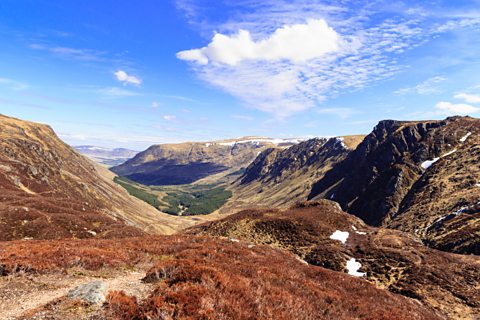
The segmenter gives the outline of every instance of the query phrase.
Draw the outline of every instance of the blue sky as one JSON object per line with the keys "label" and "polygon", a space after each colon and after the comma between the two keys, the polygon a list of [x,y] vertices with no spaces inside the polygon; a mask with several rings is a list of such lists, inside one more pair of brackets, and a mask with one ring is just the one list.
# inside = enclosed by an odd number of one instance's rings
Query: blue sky
{"label": "blue sky", "polygon": [[21,118],[50,124],[63,140],[73,145],[91,144],[109,147],[128,147],[140,150],[154,143],[209,140],[252,135],[279,137],[325,136],[366,133],[381,119],[440,119],[457,113],[480,117],[480,1],[356,1],[214,0],[101,0],[1,0],[0,8],[0,113]]}

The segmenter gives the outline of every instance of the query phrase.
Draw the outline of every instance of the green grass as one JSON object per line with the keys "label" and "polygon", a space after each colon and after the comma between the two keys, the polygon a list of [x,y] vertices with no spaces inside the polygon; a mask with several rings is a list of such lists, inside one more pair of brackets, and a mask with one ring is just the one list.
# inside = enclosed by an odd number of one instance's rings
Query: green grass
{"label": "green grass", "polygon": [[158,209],[160,205],[160,203],[157,196],[146,191],[133,185],[133,182],[123,178],[115,177],[113,181],[120,185],[127,190],[129,194],[145,202]]}
{"label": "green grass", "polygon": [[168,203],[169,207],[163,210],[168,213],[177,215],[181,213],[183,215],[192,215],[209,214],[220,208],[232,195],[231,191],[227,190],[222,187],[216,187],[212,189],[206,188],[200,188],[197,186],[190,192],[172,192],[162,199],[162,201]]}

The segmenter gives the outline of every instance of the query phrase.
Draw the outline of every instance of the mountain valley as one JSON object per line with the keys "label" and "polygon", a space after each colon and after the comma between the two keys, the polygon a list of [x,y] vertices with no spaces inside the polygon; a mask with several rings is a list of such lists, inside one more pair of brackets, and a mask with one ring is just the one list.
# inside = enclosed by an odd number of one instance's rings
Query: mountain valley
{"label": "mountain valley", "polygon": [[[0,304],[0,311],[13,319],[249,319],[260,317],[270,319],[474,319],[480,315],[480,286],[479,232],[480,120],[467,117],[455,117],[440,121],[401,122],[389,120],[380,122],[370,134],[291,141],[253,137],[216,142],[153,146],[112,170],[95,163],[61,141],[49,126],[0,116],[0,235],[0,295],[5,302]],[[99,286],[99,304],[69,298],[72,292],[92,285]],[[13,308],[14,301],[22,301],[23,308]]]}

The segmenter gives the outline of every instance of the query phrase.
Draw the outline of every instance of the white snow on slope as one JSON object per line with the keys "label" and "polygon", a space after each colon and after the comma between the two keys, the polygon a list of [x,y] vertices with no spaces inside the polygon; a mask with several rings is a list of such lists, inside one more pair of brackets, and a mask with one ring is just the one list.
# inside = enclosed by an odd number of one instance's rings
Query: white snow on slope
{"label": "white snow on slope", "polygon": [[461,141],[462,143],[466,141],[468,137],[473,133],[469,132],[465,135],[465,136],[460,139],[460,143]]}
{"label": "white snow on slope", "polygon": [[430,160],[424,161],[421,165],[421,167],[426,170],[427,169],[441,158],[438,157],[436,158],[432,159],[434,160]]}
{"label": "white snow on slope", "polygon": [[349,236],[349,232],[337,230],[330,236],[330,239],[341,241],[344,245],[345,244]]}
{"label": "white snow on slope", "polygon": [[219,145],[226,146],[234,146],[235,144],[250,143],[257,145],[261,143],[270,143],[278,145],[278,144],[285,143],[289,143],[296,144],[301,142],[305,140],[306,139],[264,139],[258,138],[260,139],[243,140],[237,141],[225,142],[219,143]]}
{"label": "white snow on slope", "polygon": [[348,149],[344,142],[344,138],[342,137],[338,137],[336,138],[341,144],[341,145],[344,149]]}
{"label": "white snow on slope", "polygon": [[348,274],[353,276],[360,277],[365,275],[365,273],[359,272],[357,271],[361,268],[361,264],[358,262],[357,262],[355,258],[351,258],[351,259],[347,261],[346,267],[348,271]]}
{"label": "white snow on slope", "polygon": [[457,150],[458,149],[454,149],[444,154],[439,157],[432,159],[434,160],[430,160],[424,161],[421,165],[421,167],[426,170],[427,169],[441,158],[448,156],[456,152]]}

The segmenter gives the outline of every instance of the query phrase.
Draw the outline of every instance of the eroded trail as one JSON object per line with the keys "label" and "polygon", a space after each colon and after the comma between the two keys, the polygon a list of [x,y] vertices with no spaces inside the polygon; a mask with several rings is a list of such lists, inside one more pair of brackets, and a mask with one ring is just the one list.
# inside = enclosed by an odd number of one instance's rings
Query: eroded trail
{"label": "eroded trail", "polygon": [[146,274],[142,272],[129,272],[111,278],[107,278],[91,276],[74,276],[68,275],[60,277],[53,275],[47,275],[32,277],[18,277],[0,278],[0,319],[5,320],[11,320],[20,318],[29,311],[39,308],[64,296],[72,289],[82,284],[88,283],[95,280],[104,281],[107,287],[107,292],[113,290],[122,290],[129,294],[142,298],[147,295],[151,286],[140,281]]}

